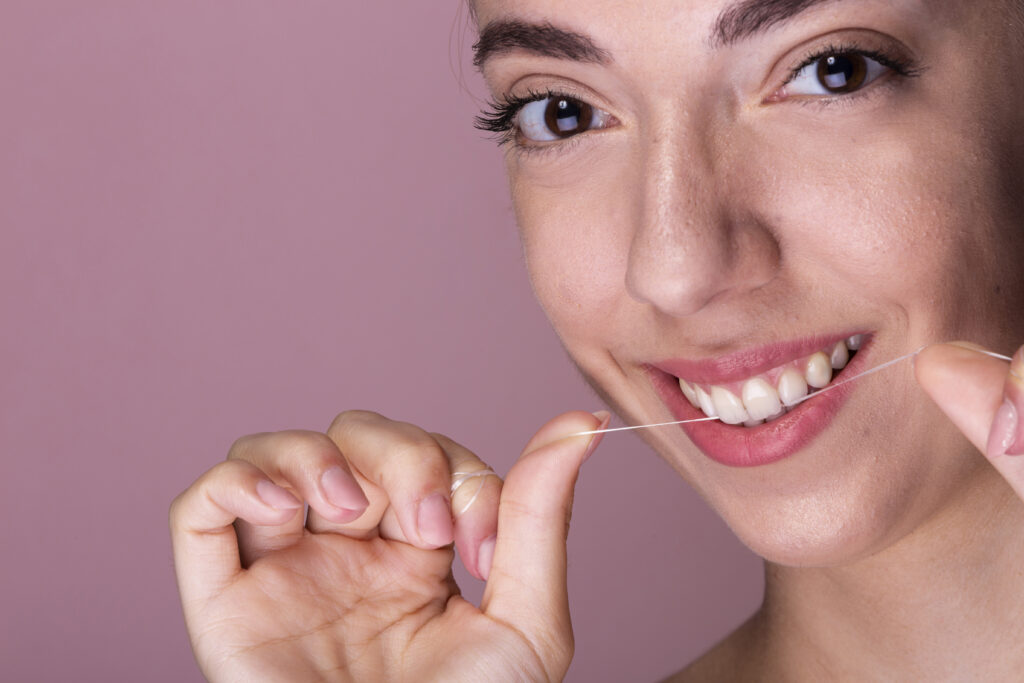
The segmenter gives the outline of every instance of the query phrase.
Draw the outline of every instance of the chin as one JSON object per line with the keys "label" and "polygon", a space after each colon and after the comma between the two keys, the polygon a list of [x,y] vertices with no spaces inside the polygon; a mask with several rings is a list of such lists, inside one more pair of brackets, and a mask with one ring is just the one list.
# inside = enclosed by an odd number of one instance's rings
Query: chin
{"label": "chin", "polygon": [[792,567],[832,567],[853,564],[877,552],[895,541],[893,535],[899,535],[899,522],[877,512],[861,513],[845,507],[837,511],[816,500],[805,499],[780,505],[765,506],[756,510],[745,510],[739,516],[733,511],[721,515],[739,539],[752,551],[770,563]]}
{"label": "chin", "polygon": [[698,486],[710,504],[745,545],[768,562],[789,567],[847,567],[903,546],[925,527],[943,526],[944,521],[977,504],[992,490],[993,471],[969,443],[940,429],[936,430],[948,439],[946,448],[911,450],[903,461],[888,452],[866,457],[864,466],[834,473],[821,472],[814,482],[806,480],[802,490],[781,491],[772,486],[744,486],[741,493],[725,484]]}

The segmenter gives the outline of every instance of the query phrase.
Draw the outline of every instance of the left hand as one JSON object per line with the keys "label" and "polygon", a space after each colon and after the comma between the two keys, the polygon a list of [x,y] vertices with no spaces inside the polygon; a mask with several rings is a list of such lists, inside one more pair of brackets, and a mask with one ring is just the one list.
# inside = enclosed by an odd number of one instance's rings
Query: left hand
{"label": "left hand", "polygon": [[936,344],[924,349],[915,360],[915,371],[918,382],[925,391],[977,448],[986,455],[992,464],[1010,484],[1019,496],[1024,500],[1024,346],[1015,353],[1011,364],[970,350],[979,346],[963,342]]}

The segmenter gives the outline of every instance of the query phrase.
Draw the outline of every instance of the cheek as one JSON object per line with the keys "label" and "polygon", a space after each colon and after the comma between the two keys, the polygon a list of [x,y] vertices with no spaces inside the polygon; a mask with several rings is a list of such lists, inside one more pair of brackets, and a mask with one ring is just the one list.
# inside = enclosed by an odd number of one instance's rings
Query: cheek
{"label": "cheek", "polygon": [[[1010,169],[993,141],[1006,138],[990,131],[958,129],[956,121],[903,115],[902,121],[883,123],[866,121],[847,132],[783,135],[758,143],[779,162],[761,180],[762,209],[767,213],[766,223],[775,226],[791,274],[805,286],[827,287],[835,297],[904,309],[904,314],[922,327],[920,335],[951,333],[968,318],[997,317],[1006,312],[1005,298],[997,295],[1000,290],[1022,291],[1012,255],[1021,253],[1020,235],[1013,218],[1007,214],[1005,187]],[[872,128],[884,130],[884,134],[870,134]]]}
{"label": "cheek", "polygon": [[[631,189],[617,178],[615,168],[599,164],[566,164],[563,173],[547,167],[542,175],[510,163],[509,174],[512,179],[512,196],[523,244],[525,260],[535,294],[559,335],[567,345],[606,333],[609,317],[618,309],[623,295],[630,236]],[[580,167],[595,169],[599,172],[581,179],[578,172]],[[564,184],[551,182],[560,177],[570,178]]]}

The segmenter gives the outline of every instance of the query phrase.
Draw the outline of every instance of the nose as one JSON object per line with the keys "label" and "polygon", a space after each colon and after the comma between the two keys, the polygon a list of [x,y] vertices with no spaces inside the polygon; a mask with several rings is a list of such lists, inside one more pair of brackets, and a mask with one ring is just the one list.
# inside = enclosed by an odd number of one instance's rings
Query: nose
{"label": "nose", "polygon": [[754,183],[744,183],[742,174],[728,158],[737,154],[719,148],[710,135],[687,133],[678,128],[653,136],[641,151],[638,199],[643,204],[634,212],[637,222],[631,239],[625,286],[632,297],[676,318],[694,314],[714,302],[721,302],[762,287],[776,276],[780,259],[780,244],[755,209],[756,191],[751,192]]}

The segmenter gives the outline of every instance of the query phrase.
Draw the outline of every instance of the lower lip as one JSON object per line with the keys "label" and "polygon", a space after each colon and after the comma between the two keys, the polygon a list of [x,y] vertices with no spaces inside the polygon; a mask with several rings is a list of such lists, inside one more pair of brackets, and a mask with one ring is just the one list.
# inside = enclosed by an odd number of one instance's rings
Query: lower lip
{"label": "lower lip", "polygon": [[[697,447],[712,460],[731,467],[752,467],[770,464],[791,456],[806,446],[828,426],[853,390],[853,383],[847,383],[801,403],[781,417],[759,426],[750,428],[739,425],[728,425],[719,421],[708,421],[679,425]],[[681,392],[676,377],[651,367],[650,372],[655,389],[678,421],[706,418],[703,412],[693,407]],[[866,362],[867,343],[837,376],[836,380],[859,373]]]}

